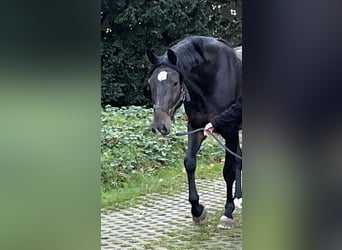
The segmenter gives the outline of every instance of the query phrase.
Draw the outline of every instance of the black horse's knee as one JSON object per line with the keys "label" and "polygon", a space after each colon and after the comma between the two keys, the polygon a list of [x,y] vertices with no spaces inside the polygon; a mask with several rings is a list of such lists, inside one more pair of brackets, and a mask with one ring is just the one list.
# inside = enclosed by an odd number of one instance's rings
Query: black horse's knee
{"label": "black horse's knee", "polygon": [[184,159],[184,164],[186,171],[190,173],[195,171],[196,167],[196,159],[194,157],[186,156]]}

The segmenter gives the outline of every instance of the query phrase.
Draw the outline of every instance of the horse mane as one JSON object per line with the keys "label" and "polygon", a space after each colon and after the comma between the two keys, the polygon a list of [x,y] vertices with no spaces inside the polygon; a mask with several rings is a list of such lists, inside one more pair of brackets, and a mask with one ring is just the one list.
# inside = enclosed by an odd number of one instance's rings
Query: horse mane
{"label": "horse mane", "polygon": [[[207,105],[207,99],[202,89],[199,85],[195,84],[192,77],[195,76],[197,77],[197,74],[192,74],[193,70],[200,67],[204,65],[209,61],[204,54],[204,46],[208,41],[208,37],[196,36],[190,36],[174,45],[170,49],[176,54],[177,58],[177,63],[176,68],[171,65],[165,65],[172,68],[179,72],[182,80],[192,94],[196,95],[198,101],[200,105],[197,107],[203,110]],[[211,39],[222,42],[229,47],[232,48],[230,44],[224,40],[211,37]],[[167,57],[166,53],[162,64],[167,64]]]}
{"label": "horse mane", "polygon": [[[176,54],[177,58],[177,65],[172,65],[169,61],[166,53],[160,57],[160,62],[156,65],[154,65],[150,71],[149,76],[154,70],[154,69],[162,65],[175,69],[178,71],[186,72],[190,72],[194,69],[203,65],[208,62],[208,60],[203,53],[204,49],[204,45],[207,41],[208,37],[196,36],[190,36],[173,45],[170,49]],[[228,42],[223,39],[219,38],[212,38],[210,39],[216,40],[223,43],[227,46],[233,49],[233,48]]]}
{"label": "horse mane", "polygon": [[203,39],[202,37],[188,37],[170,48],[173,50],[177,56],[177,66],[184,71],[190,72],[193,68],[199,67],[208,61],[208,59],[204,56],[203,51],[204,50]]}

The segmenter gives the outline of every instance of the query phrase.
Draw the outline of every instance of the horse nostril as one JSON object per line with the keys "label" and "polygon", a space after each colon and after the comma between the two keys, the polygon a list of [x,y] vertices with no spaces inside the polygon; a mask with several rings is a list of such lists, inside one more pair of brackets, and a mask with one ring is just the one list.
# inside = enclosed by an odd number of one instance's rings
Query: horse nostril
{"label": "horse nostril", "polygon": [[164,135],[168,134],[169,131],[168,130],[164,124],[161,124],[158,128],[159,131]]}
{"label": "horse nostril", "polygon": [[155,128],[153,127],[151,127],[151,131],[156,134],[157,132]]}

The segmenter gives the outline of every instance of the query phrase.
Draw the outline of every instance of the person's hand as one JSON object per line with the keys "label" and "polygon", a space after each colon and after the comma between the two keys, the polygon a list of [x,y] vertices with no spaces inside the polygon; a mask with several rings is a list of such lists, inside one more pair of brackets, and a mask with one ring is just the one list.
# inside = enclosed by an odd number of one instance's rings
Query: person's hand
{"label": "person's hand", "polygon": [[213,132],[214,128],[211,122],[209,122],[204,128],[204,136],[208,136],[209,134]]}

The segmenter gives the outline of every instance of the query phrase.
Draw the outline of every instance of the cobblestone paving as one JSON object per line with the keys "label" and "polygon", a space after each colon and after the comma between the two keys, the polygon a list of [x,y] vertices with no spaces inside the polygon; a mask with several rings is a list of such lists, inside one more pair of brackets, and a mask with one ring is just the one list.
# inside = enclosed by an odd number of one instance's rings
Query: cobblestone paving
{"label": "cobblestone paving", "polygon": [[[209,214],[209,224],[205,228],[210,231],[209,237],[205,237],[203,244],[199,248],[185,247],[184,241],[191,243],[192,239],[200,234],[203,239],[202,231],[204,226],[194,226],[192,220],[190,210],[191,206],[188,202],[188,196],[187,185],[184,183],[184,191],[173,195],[167,194],[149,194],[141,198],[135,207],[130,208],[117,211],[102,211],[101,216],[101,250],[114,249],[242,249],[242,227],[241,214],[235,216],[236,225],[233,230],[217,230],[216,225],[224,207],[226,194],[225,184],[223,180],[197,180],[197,186],[200,196],[200,201],[208,210]],[[161,240],[172,242],[172,247],[166,246]],[[215,222],[210,223],[213,218]],[[215,219],[213,215],[217,214]]]}

